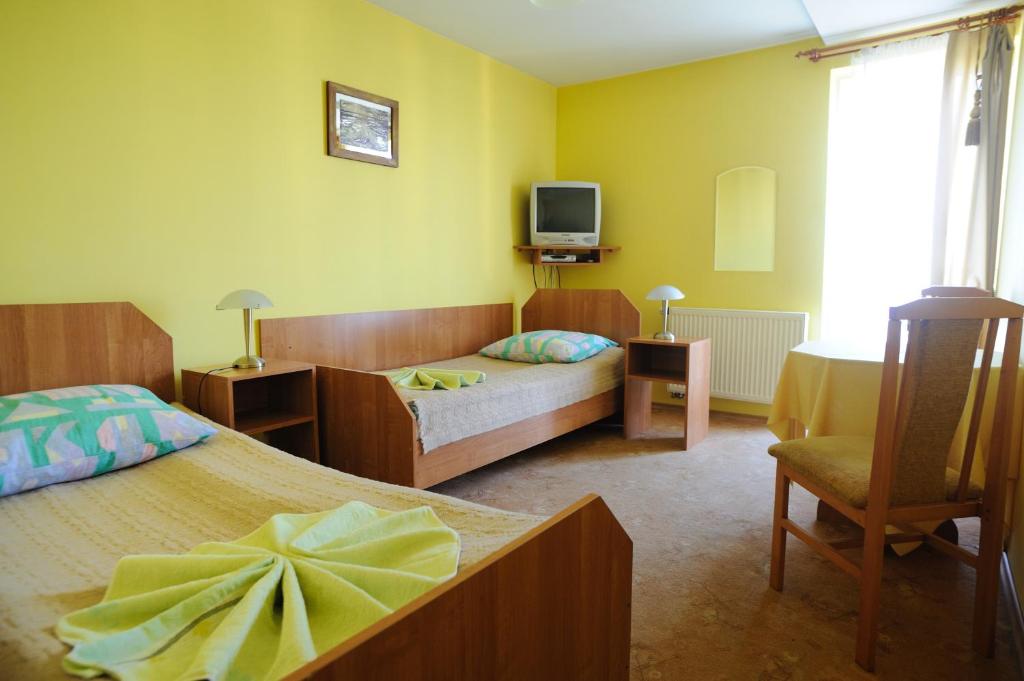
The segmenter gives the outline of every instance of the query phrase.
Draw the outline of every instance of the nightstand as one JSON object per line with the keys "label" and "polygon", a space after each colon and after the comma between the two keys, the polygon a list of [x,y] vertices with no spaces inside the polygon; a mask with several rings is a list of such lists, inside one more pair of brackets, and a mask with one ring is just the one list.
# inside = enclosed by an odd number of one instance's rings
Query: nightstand
{"label": "nightstand", "polygon": [[710,398],[710,375],[711,343],[709,338],[678,338],[674,341],[660,340],[647,337],[633,337],[626,342],[625,438],[636,438],[650,428],[652,402],[651,397],[652,381],[680,384],[685,387],[683,451],[695,445],[706,437],[708,430]]}
{"label": "nightstand", "polygon": [[319,462],[315,365],[302,362],[269,359],[263,369],[221,369],[223,364],[182,370],[182,391],[185,406],[227,427],[257,438],[275,447],[315,462]]}

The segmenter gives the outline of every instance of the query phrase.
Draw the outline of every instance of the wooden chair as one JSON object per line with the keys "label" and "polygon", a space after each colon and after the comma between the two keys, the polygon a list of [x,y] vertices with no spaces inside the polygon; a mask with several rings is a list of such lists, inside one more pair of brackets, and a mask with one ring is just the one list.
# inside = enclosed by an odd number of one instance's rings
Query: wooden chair
{"label": "wooden chair", "polygon": [[[975,650],[990,657],[993,652],[1010,440],[1024,307],[998,298],[924,298],[890,310],[875,437],[828,436],[785,441],[768,448],[777,461],[770,586],[782,591],[787,534],[793,534],[855,578],[860,583],[860,603],[855,660],[868,672],[874,669],[884,547],[888,543],[923,541],[977,569],[973,640]],[[821,541],[787,517],[790,482],[796,482],[863,528],[863,541]],[[1008,320],[995,402],[984,490],[969,481],[1000,320]],[[970,516],[981,517],[980,551],[976,555],[914,525]],[[966,407],[970,409],[962,469],[959,473],[945,466],[955,432]],[[994,332],[987,334],[974,399],[966,405],[983,320]],[[908,321],[909,336],[900,380],[900,350],[903,322]],[[840,551],[863,546],[860,564]],[[899,534],[886,535],[887,524],[899,528]]]}

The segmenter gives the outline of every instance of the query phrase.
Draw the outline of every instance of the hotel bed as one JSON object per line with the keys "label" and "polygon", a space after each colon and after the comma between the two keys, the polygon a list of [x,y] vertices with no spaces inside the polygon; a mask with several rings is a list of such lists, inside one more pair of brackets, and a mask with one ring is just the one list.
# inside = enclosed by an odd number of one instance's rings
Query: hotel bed
{"label": "hotel bed", "polygon": [[[316,363],[317,371],[321,463],[355,475],[423,489],[622,411],[624,402],[622,350],[607,350],[574,366],[530,365],[472,357],[483,347],[512,334],[512,304],[487,305],[271,319],[260,320],[261,352],[266,357]],[[521,332],[551,329],[599,334],[622,345],[641,330],[639,312],[619,290],[540,289],[522,306]],[[380,371],[421,366],[484,369],[489,381],[441,396],[396,388]]]}
{"label": "hotel bed", "polygon": [[[628,676],[631,542],[599,497],[591,495],[549,518],[506,512],[439,495],[359,478],[297,458],[217,425],[218,433],[203,443],[127,469],[0,498],[0,515],[3,519],[0,555],[0,668],[11,678],[65,678],[59,662],[68,649],[54,637],[53,628],[60,616],[99,600],[119,558],[132,553],[181,553],[204,541],[235,539],[255,529],[275,513],[323,511],[357,499],[392,511],[427,504],[463,538],[459,574],[319,657],[287,678],[362,679],[624,679]],[[0,395],[93,383],[141,384],[166,400],[174,393],[170,338],[129,303],[0,306]]]}
{"label": "hotel bed", "polygon": [[55,638],[51,628],[61,616],[100,600],[118,559],[129,553],[181,553],[204,541],[229,541],[245,535],[276,513],[309,513],[337,507],[356,499],[390,511],[430,505],[444,522],[457,531],[463,543],[459,570],[469,567],[541,523],[545,518],[502,511],[427,492],[357,478],[284,453],[246,436],[209,422],[219,433],[202,443],[146,463],[90,479],[56,485],[1,499],[3,550],[0,557],[0,665],[11,678],[40,679],[65,678],[59,663],[68,648]]}
{"label": "hotel bed", "polygon": [[431,367],[440,368],[484,371],[487,377],[485,382],[454,391],[442,390],[427,391],[397,388],[415,416],[421,451],[425,454],[445,445],[581,402],[622,387],[624,379],[624,349],[614,346],[582,362],[534,364],[496,359],[477,354],[431,363]]}

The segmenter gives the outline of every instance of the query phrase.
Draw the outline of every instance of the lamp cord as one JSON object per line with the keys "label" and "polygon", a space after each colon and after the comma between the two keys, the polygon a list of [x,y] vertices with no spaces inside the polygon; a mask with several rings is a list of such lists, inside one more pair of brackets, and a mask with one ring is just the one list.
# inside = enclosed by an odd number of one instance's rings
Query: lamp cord
{"label": "lamp cord", "polygon": [[197,408],[196,411],[199,415],[203,415],[201,398],[202,400],[202,391],[203,385],[207,378],[210,374],[234,368],[232,364],[232,366],[223,367],[212,369],[204,373],[199,382],[196,398],[196,404]]}

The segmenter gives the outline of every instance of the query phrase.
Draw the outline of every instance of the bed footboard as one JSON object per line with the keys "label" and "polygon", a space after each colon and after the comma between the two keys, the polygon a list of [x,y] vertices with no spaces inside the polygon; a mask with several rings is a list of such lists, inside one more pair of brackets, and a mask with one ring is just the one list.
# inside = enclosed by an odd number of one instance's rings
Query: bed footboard
{"label": "bed footboard", "polygon": [[576,680],[625,681],[629,675],[632,542],[601,498],[590,494],[498,551],[300,669],[287,678],[291,681],[308,678],[335,681],[479,681],[492,679],[569,681]]}
{"label": "bed footboard", "polygon": [[427,488],[466,472],[547,441],[553,438],[620,412],[623,405],[623,389],[622,386],[587,399],[442,446],[418,457],[415,463],[415,487]]}
{"label": "bed footboard", "polygon": [[359,476],[413,487],[416,444],[416,425],[414,416],[386,376],[356,370],[317,365],[317,371],[321,464]]}

